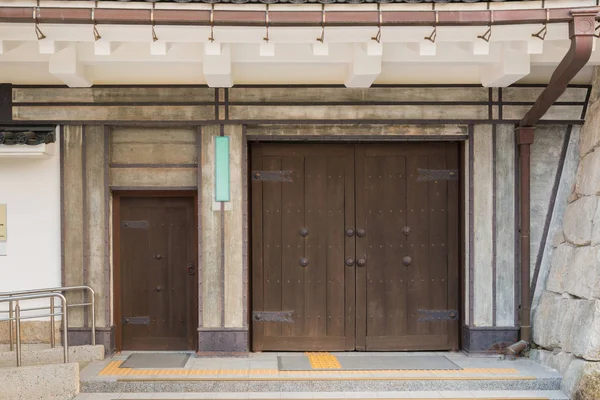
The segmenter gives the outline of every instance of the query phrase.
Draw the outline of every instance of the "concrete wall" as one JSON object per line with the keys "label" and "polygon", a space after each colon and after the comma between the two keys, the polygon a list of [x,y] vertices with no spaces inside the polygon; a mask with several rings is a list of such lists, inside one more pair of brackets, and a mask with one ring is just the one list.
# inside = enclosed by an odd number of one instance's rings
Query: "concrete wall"
{"label": "concrete wall", "polygon": [[[61,280],[60,189],[60,159],[58,142],[54,146],[54,155],[37,158],[21,158],[0,155],[0,204],[7,204],[7,256],[0,256],[0,292],[47,287],[60,286]],[[49,341],[49,326],[47,322],[29,321],[23,324],[23,340],[27,342]],[[50,305],[48,300],[33,300],[23,303],[21,307],[39,307]],[[0,324],[0,343],[8,343],[8,329],[6,321]],[[0,310],[7,310],[7,303],[0,303]],[[0,314],[0,318],[5,318],[7,314]]]}
{"label": "concrete wall", "polygon": [[[517,340],[519,321],[518,308],[520,303],[519,292],[514,289],[519,285],[520,275],[514,267],[519,264],[518,227],[519,222],[518,181],[518,161],[514,125],[474,125],[468,148],[474,153],[470,165],[465,165],[471,191],[467,190],[466,225],[472,228],[467,232],[466,247],[465,283],[466,287],[465,320],[466,325],[463,330],[463,342],[467,351],[495,350]],[[577,146],[579,138],[579,127],[564,125],[543,125],[536,130],[536,139],[531,150],[531,281],[544,282],[548,273],[554,234],[557,230],[566,204],[564,200],[573,180],[577,163]],[[536,303],[541,290],[536,290]]]}

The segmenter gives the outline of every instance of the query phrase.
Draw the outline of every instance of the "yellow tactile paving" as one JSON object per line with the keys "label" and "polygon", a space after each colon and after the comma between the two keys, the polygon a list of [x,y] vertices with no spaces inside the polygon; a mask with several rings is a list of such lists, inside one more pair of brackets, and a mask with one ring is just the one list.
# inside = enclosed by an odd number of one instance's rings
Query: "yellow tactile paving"
{"label": "yellow tactile paving", "polygon": [[[474,376],[468,377],[427,377],[409,376],[405,377],[395,376],[380,377],[368,376],[359,376],[351,379],[355,381],[402,381],[423,380],[438,381],[442,380],[447,381],[453,380],[472,381],[489,381],[504,380],[517,381],[536,380],[537,378],[533,376],[528,376],[478,377]],[[312,381],[344,381],[349,379],[346,377],[325,377],[321,376],[317,377],[308,377],[227,377],[219,378],[219,381]],[[116,382],[147,381],[211,381],[212,379],[204,377],[163,378],[159,377],[143,378],[126,377],[124,378],[118,378]]]}
{"label": "yellow tactile paving", "polygon": [[346,371],[340,370],[339,362],[337,363],[338,367],[331,367],[331,365],[336,365],[327,360],[327,364],[314,364],[317,365],[327,365],[327,367],[318,367],[316,368],[329,369],[328,371],[280,371],[276,369],[149,369],[119,368],[124,361],[112,361],[97,375],[102,376],[154,376],[158,375],[199,376],[238,375],[271,375],[282,378],[291,375],[322,376],[340,374],[342,377],[346,375],[390,375],[390,377],[417,376],[415,377],[429,376],[437,378],[467,378],[473,376],[487,375],[489,377],[499,378],[506,377],[513,378],[520,375],[519,370],[512,368],[467,368],[459,370],[360,370]]}
{"label": "yellow tactile paving", "polygon": [[[391,379],[407,380],[414,379],[450,380],[463,379],[471,380],[484,379],[533,379],[529,377],[521,376],[517,369],[509,368],[468,368],[460,370],[360,370],[344,371],[339,368],[321,371],[280,371],[276,369],[155,369],[142,369],[120,368],[123,361],[112,361],[101,371],[98,376],[143,377],[169,376],[173,379],[213,379],[218,376],[227,375],[229,379],[272,380],[301,380],[318,378],[323,379],[343,380],[349,377],[353,379]],[[331,359],[320,365],[333,365]]]}
{"label": "yellow tactile paving", "polygon": [[307,352],[305,353],[309,360],[311,365],[313,369],[342,369],[337,357],[327,352]]}

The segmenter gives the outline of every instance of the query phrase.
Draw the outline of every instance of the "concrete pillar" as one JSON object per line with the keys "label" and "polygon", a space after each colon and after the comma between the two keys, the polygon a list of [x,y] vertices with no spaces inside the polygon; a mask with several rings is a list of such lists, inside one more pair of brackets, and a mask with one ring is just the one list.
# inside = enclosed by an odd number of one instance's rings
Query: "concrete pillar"
{"label": "concrete pillar", "polygon": [[[108,142],[102,125],[63,127],[62,187],[63,193],[62,213],[63,217],[63,286],[86,285],[91,286],[95,293],[96,343],[105,345],[107,352],[111,352],[114,347],[114,333],[111,321],[110,287],[111,283],[110,268],[109,201],[107,153]],[[69,312],[69,344],[74,345],[91,343],[91,319],[90,308],[73,307]],[[67,298],[70,304],[89,302],[84,291],[69,294]]]}
{"label": "concrete pillar", "polygon": [[[62,140],[61,181],[62,189],[62,239],[63,243],[62,256],[62,286],[84,285],[84,231],[83,227],[84,211],[83,168],[84,164],[83,149],[83,126],[77,126],[64,126]],[[83,327],[85,322],[83,308],[72,308],[69,313],[69,327]],[[83,302],[83,297],[79,291],[67,294],[67,301],[72,304]]]}
{"label": "concrete pillar", "polygon": [[[248,352],[247,291],[248,282],[247,243],[245,232],[247,213],[245,162],[246,158],[245,136],[241,125],[211,125],[202,127],[199,159],[201,164],[201,170],[199,186],[200,194],[201,241],[200,248],[201,269],[199,322],[199,351],[203,353],[224,352]],[[229,164],[230,168],[230,202],[216,202],[214,190],[215,184],[215,136],[228,136],[230,140]]]}
{"label": "concrete pillar", "polygon": [[466,171],[470,187],[467,205],[469,209],[466,237],[467,249],[465,258],[467,262],[466,277],[466,309],[463,331],[463,348],[469,352],[483,352],[494,351],[516,342],[518,330],[515,326],[514,304],[515,268],[515,156],[514,128],[511,124],[506,126],[474,125],[466,158],[469,167]]}

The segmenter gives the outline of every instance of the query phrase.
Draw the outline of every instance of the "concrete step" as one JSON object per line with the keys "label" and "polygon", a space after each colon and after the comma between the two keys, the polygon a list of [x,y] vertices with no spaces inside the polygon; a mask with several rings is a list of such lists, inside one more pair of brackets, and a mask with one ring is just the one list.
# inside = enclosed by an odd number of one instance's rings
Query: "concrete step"
{"label": "concrete step", "polygon": [[446,378],[435,379],[429,378],[404,378],[388,379],[384,378],[372,379],[336,379],[315,377],[284,379],[267,379],[205,378],[170,378],[148,377],[132,378],[124,377],[115,379],[105,378],[97,378],[81,381],[80,389],[82,393],[87,393],[186,392],[217,393],[232,392],[236,393],[279,392],[314,392],[318,393],[329,392],[359,392],[422,391],[448,391],[517,390],[521,391],[542,390],[560,390],[561,382],[560,377],[550,377],[536,378],[532,377],[472,378],[462,378],[458,379]]}
{"label": "concrete step", "polygon": [[160,400],[187,399],[242,400],[353,400],[361,399],[368,400],[442,399],[449,400],[475,399],[484,400],[569,400],[561,391],[548,391],[423,391],[401,392],[397,391],[381,392],[274,392],[264,393],[258,392],[252,393],[187,393],[167,392],[129,393],[84,393],[77,396],[74,400],[94,400],[133,399]]}

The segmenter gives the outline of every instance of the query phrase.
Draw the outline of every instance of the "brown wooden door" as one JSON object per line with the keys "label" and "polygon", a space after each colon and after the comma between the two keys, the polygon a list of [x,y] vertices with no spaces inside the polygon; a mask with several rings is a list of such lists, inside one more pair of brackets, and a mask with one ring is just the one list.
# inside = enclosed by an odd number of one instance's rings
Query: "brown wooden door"
{"label": "brown wooden door", "polygon": [[[253,349],[290,351],[381,350],[442,350],[458,348],[459,321],[420,321],[420,312],[458,310],[459,292],[458,266],[459,258],[458,200],[458,147],[456,143],[390,143],[383,144],[337,145],[315,144],[261,144],[252,146],[252,215]],[[286,311],[292,312],[290,322],[273,322]]]}
{"label": "brown wooden door", "polygon": [[360,261],[356,269],[357,278],[357,350],[441,350],[458,348],[458,321],[420,321],[420,310],[458,310],[459,289],[458,270],[458,149],[455,143],[406,143],[395,145],[374,145],[358,146],[356,151],[357,229],[361,231],[356,240],[357,257]]}
{"label": "brown wooden door", "polygon": [[[354,294],[355,290],[354,268],[345,266],[345,258],[354,258],[354,238],[345,235],[345,229],[354,227],[354,151],[351,145],[283,145],[261,144],[252,147],[252,213],[253,311],[258,312],[291,312],[293,322],[272,322],[282,314],[256,315],[261,319],[253,322],[253,350],[354,350],[355,314]],[[290,171],[291,182],[285,182],[281,175],[264,173],[257,177],[257,171]]]}
{"label": "brown wooden door", "polygon": [[120,197],[118,226],[119,252],[118,301],[119,307],[122,350],[186,350],[195,348],[196,312],[195,301],[197,288],[196,271],[195,209],[193,197]]}

